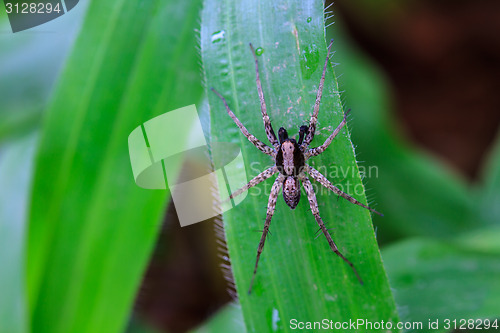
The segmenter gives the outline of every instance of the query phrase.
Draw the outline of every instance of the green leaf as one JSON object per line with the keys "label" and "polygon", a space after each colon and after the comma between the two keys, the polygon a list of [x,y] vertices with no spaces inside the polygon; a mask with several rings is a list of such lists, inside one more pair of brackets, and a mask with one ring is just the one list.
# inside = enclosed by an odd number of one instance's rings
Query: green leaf
{"label": "green leaf", "polygon": [[37,157],[30,214],[28,260],[28,290],[32,330],[39,332],[117,332],[123,329],[144,269],[150,255],[169,193],[164,191],[143,190],[135,185],[131,170],[127,144],[128,135],[138,126],[157,115],[199,101],[202,91],[199,81],[199,71],[194,30],[199,18],[199,2],[150,1],[140,2],[122,0],[113,2],[93,1],[90,5],[81,32],[57,87],[45,120]]}
{"label": "green leaf", "polygon": [[[443,319],[451,319],[499,318],[500,314],[500,286],[498,282],[500,278],[500,259],[498,255],[498,245],[494,246],[490,252],[483,246],[479,249],[477,245],[482,242],[476,242],[465,244],[461,241],[445,243],[426,239],[412,239],[388,247],[383,250],[383,257],[398,305],[401,309],[402,320],[409,321],[421,321],[425,326],[430,318],[431,322],[437,319],[441,322],[440,331],[443,331]],[[483,236],[492,235],[486,239],[500,239],[500,229],[484,231]]]}
{"label": "green leaf", "polygon": [[[27,211],[29,204],[34,154],[37,141],[33,130],[40,126],[41,114],[49,97],[60,68],[81,22],[80,12],[73,12],[71,18],[66,17],[28,32],[13,34],[10,30],[6,14],[0,16],[0,20],[5,19],[0,28],[4,33],[0,34],[0,98],[2,105],[0,112],[0,265],[2,269],[0,273],[0,332],[13,333],[28,332],[29,320],[27,307],[25,266],[27,223]],[[58,30],[57,34],[38,33],[42,30]]]}
{"label": "green leaf", "polygon": [[354,142],[359,145],[357,150],[366,170],[375,169],[365,175],[364,181],[368,189],[373,191],[373,200],[385,214],[383,218],[376,217],[374,223],[379,226],[381,241],[385,241],[406,236],[419,236],[450,237],[485,223],[477,220],[469,188],[464,180],[434,158],[407,143],[397,132],[391,112],[392,106],[389,100],[390,95],[388,85],[382,74],[369,59],[365,57],[349,43],[342,29],[342,25],[337,22],[333,31],[337,32],[336,39],[339,48],[334,60],[340,62],[340,69],[344,74],[342,78],[342,90],[345,90],[346,105],[352,109],[352,125]]}
{"label": "green leaf", "polygon": [[[5,33],[0,34],[0,98],[2,105],[0,112],[0,141],[10,138],[18,138],[32,131],[40,126],[41,115],[46,106],[55,82],[79,27],[81,26],[83,5],[81,10],[72,11],[71,15],[63,16],[54,21],[49,22],[43,25],[32,29],[28,32],[12,33],[9,26],[5,24]],[[45,33],[48,31],[57,31],[57,33]]]}
{"label": "green leaf", "polygon": [[500,201],[500,131],[492,148],[487,161],[485,164],[482,174],[482,181],[476,189],[476,195],[477,199],[475,207],[477,207],[477,215],[482,216],[484,220],[488,221],[489,223],[498,225],[500,220],[500,205],[498,204]]}
{"label": "green leaf", "polygon": [[0,142],[8,139],[17,138],[27,135],[40,125],[41,115],[41,110],[37,109],[33,110],[25,110],[17,112],[12,112],[6,113],[1,116],[0,125]]}
{"label": "green leaf", "polygon": [[191,332],[194,333],[229,333],[238,332],[242,333],[246,332],[242,314],[241,307],[238,303],[229,303],[220,310],[204,324],[198,328]]}
{"label": "green leaf", "polygon": [[3,25],[7,25],[4,23],[8,21],[8,17],[7,13],[2,10],[3,11],[0,11],[1,15],[0,13],[0,23],[2,23]]}
{"label": "green leaf", "polygon": [[21,333],[28,332],[29,323],[26,304],[25,277],[25,248],[26,212],[33,157],[36,139],[34,133],[15,142],[4,144],[0,147],[0,264],[0,296],[0,332],[11,333]]}
{"label": "green leaf", "polygon": [[493,254],[495,253],[500,254],[500,242],[498,242],[499,237],[500,233],[500,226],[492,226],[483,228],[469,232],[464,233],[460,235],[453,239],[453,241],[468,249],[474,250],[474,251]]}
{"label": "green leaf", "polygon": [[[258,245],[266,214],[266,206],[273,177],[251,191],[242,203],[224,214],[226,236],[236,285],[248,332],[291,331],[290,320],[319,321],[325,318],[338,321],[361,318],[373,321],[397,321],[397,315],[374,235],[369,212],[342,199],[323,189],[317,195],[321,216],[331,231],[340,251],[355,265],[365,283],[361,286],[349,266],[333,253],[323,235],[314,240],[318,226],[310,211],[305,194],[295,210],[291,211],[280,197],[270,229],[271,233],[264,248],[252,293],[247,294],[255,262]],[[266,142],[255,81],[254,61],[247,43],[252,42],[255,48],[262,48],[264,53],[259,58],[262,82],[268,111],[276,132],[281,125],[292,135],[297,134],[299,126],[307,123],[312,111],[326,53],[322,1],[306,1],[292,0],[275,2],[259,1],[220,2],[213,0],[206,0],[202,17],[201,46],[207,86],[216,88],[228,101],[229,105],[249,131]],[[324,153],[312,161],[313,165],[324,171],[333,183],[342,185],[345,190],[364,203],[365,197],[348,132],[345,128]],[[242,150],[248,180],[273,163],[271,159],[256,149],[239,132],[236,126],[227,114],[220,99],[210,91],[208,96],[211,109],[211,141],[238,143]],[[340,122],[343,114],[335,77],[329,65],[319,117],[318,133],[311,145],[320,145]],[[335,171],[346,173],[336,177]]]}

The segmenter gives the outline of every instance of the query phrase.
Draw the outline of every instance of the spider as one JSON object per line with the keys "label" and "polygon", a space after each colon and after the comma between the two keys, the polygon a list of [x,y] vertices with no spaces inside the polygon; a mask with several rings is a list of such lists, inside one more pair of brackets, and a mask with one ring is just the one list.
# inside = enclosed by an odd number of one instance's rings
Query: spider
{"label": "spider", "polygon": [[287,132],[282,126],[278,132],[278,138],[275,134],[267,110],[259,75],[259,66],[255,51],[251,43],[249,45],[255,61],[256,82],[261,108],[261,112],[267,137],[273,147],[268,146],[250,133],[230,109],[224,97],[212,87],[211,89],[222,101],[229,115],[237,125],[243,135],[257,148],[262,152],[272,157],[274,161],[274,165],[253,178],[247,184],[230,195],[229,200],[278,173],[277,177],[273,184],[268,201],[266,218],[261,238],[258,247],[256,261],[248,293],[251,293],[259,261],[269,229],[271,220],[274,213],[277,199],[281,190],[285,202],[292,210],[296,208],[300,198],[300,181],[307,195],[312,214],[326,238],[331,249],[344,261],[351,267],[360,284],[364,283],[354,266],[338,249],[319,214],[317,199],[311,183],[306,173],[326,188],[352,203],[367,209],[382,216],[379,212],[361,203],[332,184],[326,177],[313,167],[305,163],[308,159],[324,152],[346,123],[346,117],[350,109],[345,113],[342,121],[320,147],[308,148],[314,137],[330,51],[333,43],[333,38],[329,45],[312,115],[308,126],[300,126],[298,141],[289,137]]}

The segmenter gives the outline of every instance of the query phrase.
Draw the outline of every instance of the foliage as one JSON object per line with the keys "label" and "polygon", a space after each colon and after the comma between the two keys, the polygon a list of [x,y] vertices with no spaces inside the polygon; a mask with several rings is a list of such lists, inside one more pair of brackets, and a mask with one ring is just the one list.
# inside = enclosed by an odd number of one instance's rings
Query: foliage
{"label": "foliage", "polygon": [[[270,185],[263,184],[250,191],[249,195],[240,205],[224,214],[226,236],[235,280],[247,329],[251,332],[290,331],[289,321],[294,318],[300,321],[319,321],[326,317],[338,322],[361,318],[373,321],[396,321],[397,317],[394,304],[374,236],[369,212],[342,199],[338,200],[330,191],[317,190],[321,216],[328,224],[340,249],[356,266],[366,284],[360,285],[349,266],[332,252],[323,236],[315,240],[315,233],[318,227],[310,211],[308,202],[304,197],[296,209],[291,211],[280,198],[271,226],[272,234],[264,249],[252,294],[247,294],[254,266],[260,234],[253,231],[262,229]],[[263,52],[259,57],[263,87],[268,109],[276,131],[281,125],[292,134],[298,132],[298,127],[307,122],[313,107],[326,53],[322,1],[284,1],[277,3],[262,1],[245,1],[239,4],[228,3],[215,12],[216,1],[207,0],[202,16],[201,42],[203,62],[207,86],[216,88],[228,101],[229,105],[245,126],[261,140],[265,138],[256,87],[254,62],[248,46],[249,41]],[[241,148],[247,169],[247,178],[251,179],[270,164],[270,159],[252,146],[240,133],[225,111],[222,102],[215,94],[210,93],[212,140],[218,142],[237,142]],[[331,179],[335,184],[340,183],[347,190],[362,187],[348,132],[344,130],[326,152],[314,159],[312,164],[329,174],[336,169],[343,170],[345,179]],[[311,145],[320,145],[343,118],[343,113],[333,68],[329,66],[319,118],[319,133]],[[365,200],[362,190],[357,196],[361,202]]]}
{"label": "foliage", "polygon": [[[46,47],[42,35],[18,34],[15,40],[0,36],[0,222],[0,332],[120,332],[127,326],[131,306],[157,235],[169,193],[139,189],[133,182],[126,143],[130,131],[158,114],[201,101],[202,91],[196,35],[201,1],[119,1],[110,3],[91,1],[78,37],[67,60],[68,42]],[[322,156],[314,159],[315,167],[326,166],[329,178],[350,192],[366,184],[370,199],[385,216],[374,218],[375,232],[368,212],[324,191],[318,194],[319,209],[341,251],[354,263],[366,283],[360,286],[349,267],[332,252],[322,235],[315,240],[316,225],[304,196],[294,212],[279,199],[252,293],[247,295],[260,237],[271,180],[250,191],[248,197],[234,209],[224,214],[227,240],[240,304],[228,306],[197,332],[249,332],[290,331],[289,320],[313,321],[325,318],[340,322],[351,319],[421,321],[450,318],[499,318],[500,238],[500,138],[493,148],[478,184],[470,184],[430,155],[407,143],[396,129],[387,81],[376,67],[348,42],[339,22],[333,28],[336,72],[344,75],[339,89],[333,67],[329,65],[319,121],[319,132],[312,145],[319,145],[342,118],[344,105],[352,109],[350,123]],[[276,131],[281,125],[294,135],[311,114],[326,49],[322,1],[286,0],[275,2],[244,0],[238,2],[205,0],[201,23],[201,47],[205,84],[217,88],[246,127],[262,141],[266,138],[259,109],[253,60],[247,43],[260,49],[261,76],[269,112]],[[212,141],[236,142],[243,153],[248,178],[256,175],[272,162],[243,138],[215,95],[208,93],[210,116],[204,113]],[[38,56],[24,66],[20,56],[27,53],[36,48]],[[358,169],[367,170],[376,165],[377,174],[359,176]],[[128,331],[149,331],[133,320]],[[362,201],[367,200],[363,191],[351,193]],[[375,237],[382,245],[383,266]],[[6,26],[5,14],[0,20]]]}
{"label": "foliage", "polygon": [[139,189],[133,181],[127,147],[127,137],[134,128],[154,116],[199,100],[202,92],[198,74],[198,57],[192,46],[197,42],[193,31],[198,19],[199,3],[195,1],[178,4],[164,1],[136,2],[120,1],[109,3],[95,1],[91,3],[83,26],[44,117],[36,158],[30,205],[27,250],[27,318],[19,322],[17,331],[56,332],[120,332],[126,324],[129,312],[143,272],[155,241],[168,193]]}

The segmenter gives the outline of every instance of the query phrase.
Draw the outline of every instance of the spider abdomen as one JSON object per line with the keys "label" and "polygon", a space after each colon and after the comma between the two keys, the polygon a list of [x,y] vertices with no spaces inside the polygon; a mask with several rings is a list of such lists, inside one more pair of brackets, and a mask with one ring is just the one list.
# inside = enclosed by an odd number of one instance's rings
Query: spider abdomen
{"label": "spider abdomen", "polygon": [[283,197],[286,203],[291,209],[295,209],[300,199],[300,186],[299,181],[297,177],[289,176],[291,177],[286,177],[283,183]]}

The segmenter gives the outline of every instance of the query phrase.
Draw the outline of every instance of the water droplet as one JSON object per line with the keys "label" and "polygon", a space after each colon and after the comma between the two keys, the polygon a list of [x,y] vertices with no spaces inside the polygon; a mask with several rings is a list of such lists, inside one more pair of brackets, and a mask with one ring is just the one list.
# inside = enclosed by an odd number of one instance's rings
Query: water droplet
{"label": "water droplet", "polygon": [[280,319],[278,310],[274,308],[273,307],[272,314],[272,327],[273,331],[277,331],[279,327],[278,326],[279,323],[281,319]]}
{"label": "water droplet", "polygon": [[256,49],[255,52],[257,56],[259,56],[263,54],[264,53],[264,49],[260,47]]}
{"label": "water droplet", "polygon": [[310,23],[312,21],[312,17],[308,17],[307,19],[307,23]]}
{"label": "water droplet", "polygon": [[311,44],[303,49],[301,59],[300,59],[302,75],[305,79],[310,79],[312,75],[316,70],[318,66],[319,62],[319,49],[315,44]]}
{"label": "water droplet", "polygon": [[223,30],[219,30],[221,31],[214,32],[211,37],[211,42],[214,43],[220,42],[220,41],[224,39],[225,31]]}

